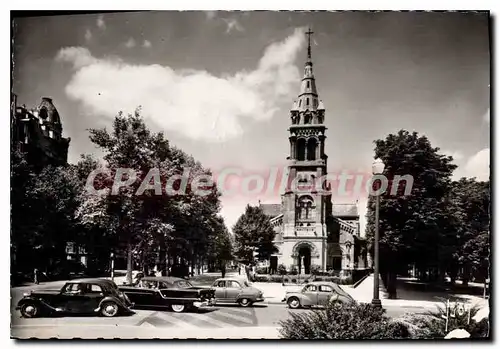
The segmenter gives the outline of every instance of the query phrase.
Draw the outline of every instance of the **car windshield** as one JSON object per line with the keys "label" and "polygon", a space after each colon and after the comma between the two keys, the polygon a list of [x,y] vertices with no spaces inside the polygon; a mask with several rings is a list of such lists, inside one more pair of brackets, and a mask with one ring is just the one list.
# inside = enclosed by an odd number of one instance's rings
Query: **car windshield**
{"label": "car windshield", "polygon": [[176,287],[181,288],[189,288],[193,287],[193,285],[187,281],[181,280],[183,281],[177,281],[175,284]]}

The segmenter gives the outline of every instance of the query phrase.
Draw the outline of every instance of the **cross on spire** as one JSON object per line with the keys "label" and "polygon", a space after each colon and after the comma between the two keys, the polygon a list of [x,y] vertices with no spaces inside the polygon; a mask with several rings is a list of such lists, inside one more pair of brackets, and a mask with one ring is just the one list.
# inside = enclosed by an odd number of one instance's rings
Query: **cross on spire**
{"label": "cross on spire", "polygon": [[308,59],[311,59],[311,35],[315,33],[313,31],[312,33],[310,26],[308,30],[305,34],[308,36]]}

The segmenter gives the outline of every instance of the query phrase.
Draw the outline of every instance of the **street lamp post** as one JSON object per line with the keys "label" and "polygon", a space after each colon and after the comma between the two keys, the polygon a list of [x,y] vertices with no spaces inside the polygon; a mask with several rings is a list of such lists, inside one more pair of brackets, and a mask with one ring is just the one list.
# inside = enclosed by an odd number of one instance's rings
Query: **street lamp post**
{"label": "street lamp post", "polygon": [[114,254],[112,251],[110,255],[111,261],[111,280],[114,281]]}
{"label": "street lamp post", "polygon": [[[379,298],[379,280],[380,276],[379,245],[379,216],[380,196],[380,192],[375,195],[375,219],[374,254],[374,285],[373,294],[372,305],[376,307],[381,307],[381,302]],[[385,165],[381,159],[377,158],[372,165],[372,171],[373,175],[379,175],[383,173]]]}

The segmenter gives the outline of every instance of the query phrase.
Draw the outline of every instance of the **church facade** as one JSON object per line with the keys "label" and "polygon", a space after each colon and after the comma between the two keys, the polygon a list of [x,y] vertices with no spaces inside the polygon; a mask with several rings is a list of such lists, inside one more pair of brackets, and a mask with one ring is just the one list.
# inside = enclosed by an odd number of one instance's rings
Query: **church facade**
{"label": "church facade", "polygon": [[280,251],[272,256],[270,262],[270,270],[277,270],[278,264],[284,264],[288,269],[295,268],[302,274],[309,274],[314,265],[322,271],[335,271],[367,268],[367,257],[366,242],[360,235],[357,203],[347,204],[333,204],[330,188],[320,180],[327,175],[326,134],[325,118],[326,112],[323,102],[319,98],[314,75],[311,55],[310,36],[312,32],[308,31],[309,43],[303,77],[300,84],[300,92],[290,112],[289,142],[290,146],[288,161],[288,182],[280,204],[259,204],[264,213],[268,216],[276,234],[274,243]]}

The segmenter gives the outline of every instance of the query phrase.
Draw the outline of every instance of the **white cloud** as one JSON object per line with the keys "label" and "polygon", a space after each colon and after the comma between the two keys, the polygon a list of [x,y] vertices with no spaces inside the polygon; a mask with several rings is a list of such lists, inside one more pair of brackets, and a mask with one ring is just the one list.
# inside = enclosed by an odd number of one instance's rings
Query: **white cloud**
{"label": "white cloud", "polygon": [[88,42],[89,41],[92,39],[92,34],[90,30],[91,29],[87,29],[85,33],[85,38]]}
{"label": "white cloud", "polygon": [[98,63],[98,60],[93,57],[90,52],[87,48],[79,47],[66,47],[58,52],[57,57],[56,55],[56,60],[61,61],[67,61],[72,62],[75,69],[79,69],[86,66],[93,64]]}
{"label": "white cloud", "polygon": [[97,25],[99,29],[104,30],[106,29],[106,25],[104,19],[102,15],[100,15],[97,19]]}
{"label": "white cloud", "polygon": [[179,132],[190,139],[209,141],[222,141],[237,137],[243,132],[241,122],[245,119],[260,121],[270,119],[277,109],[277,103],[284,99],[289,100],[300,79],[299,69],[294,64],[297,54],[304,45],[305,37],[302,29],[296,29],[294,33],[284,40],[268,46],[254,71],[242,71],[231,76],[217,77],[205,71],[187,70],[174,70],[167,66],[155,65],[134,65],[115,60],[94,58],[87,49],[71,47],[62,49],[56,58],[73,63],[75,71],[65,91],[70,98],[81,102],[86,111],[111,118],[119,111],[132,112],[141,104],[144,117],[166,130]]}
{"label": "white cloud", "polygon": [[467,177],[476,177],[478,180],[485,181],[489,180],[490,176],[490,148],[485,148],[477,153],[468,160],[464,167],[464,175]]}
{"label": "white cloud", "polygon": [[143,47],[147,48],[151,48],[152,47],[152,43],[148,40],[144,40],[143,45]]}
{"label": "white cloud", "polygon": [[230,33],[235,30],[238,31],[244,31],[244,29],[239,22],[235,19],[223,19],[226,23],[227,28],[226,29],[226,33]]}
{"label": "white cloud", "polygon": [[136,46],[136,43],[134,39],[133,38],[129,38],[129,39],[125,44],[126,47],[128,48],[132,48]]}

